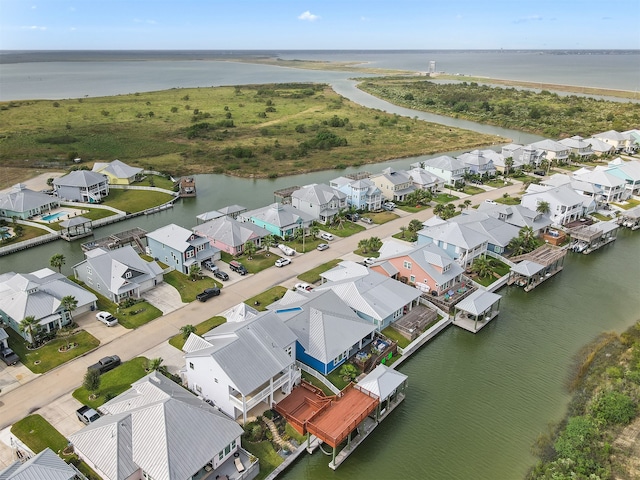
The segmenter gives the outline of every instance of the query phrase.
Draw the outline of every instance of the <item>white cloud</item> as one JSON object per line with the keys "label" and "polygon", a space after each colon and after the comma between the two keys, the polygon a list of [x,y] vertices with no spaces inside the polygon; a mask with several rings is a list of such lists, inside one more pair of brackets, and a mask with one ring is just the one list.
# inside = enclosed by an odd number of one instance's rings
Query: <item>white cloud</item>
{"label": "white cloud", "polygon": [[320,16],[312,14],[310,11],[306,11],[297,17],[300,20],[310,21],[312,22],[317,20],[321,18]]}
{"label": "white cloud", "polygon": [[517,24],[520,23],[524,23],[534,21],[540,21],[544,18],[540,15],[536,14],[528,16],[519,18],[513,21]]}
{"label": "white cloud", "polygon": [[21,27],[22,29],[27,30],[36,30],[43,31],[47,30],[47,27],[45,26],[39,26],[33,25],[31,26],[25,26]]}
{"label": "white cloud", "polygon": [[37,8],[37,6],[35,5],[33,5],[29,8],[32,10],[38,9]]}

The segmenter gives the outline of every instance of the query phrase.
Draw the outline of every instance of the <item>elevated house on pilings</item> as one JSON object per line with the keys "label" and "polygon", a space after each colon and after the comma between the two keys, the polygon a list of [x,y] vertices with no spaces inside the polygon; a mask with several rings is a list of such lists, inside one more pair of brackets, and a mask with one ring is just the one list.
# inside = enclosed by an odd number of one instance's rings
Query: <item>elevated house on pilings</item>
{"label": "elevated house on pilings", "polygon": [[196,197],[196,185],[195,178],[191,176],[192,177],[181,177],[178,182],[179,193],[179,197]]}

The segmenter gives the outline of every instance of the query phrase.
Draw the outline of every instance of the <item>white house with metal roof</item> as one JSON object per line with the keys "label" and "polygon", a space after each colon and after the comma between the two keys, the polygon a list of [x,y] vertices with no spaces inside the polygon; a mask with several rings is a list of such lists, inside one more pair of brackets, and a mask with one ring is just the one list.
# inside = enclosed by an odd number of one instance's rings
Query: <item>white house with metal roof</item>
{"label": "white house with metal roof", "polygon": [[[20,322],[29,316],[33,316],[37,321],[38,326],[34,328],[34,337],[51,333],[60,328],[72,322],[72,315],[95,309],[97,300],[95,295],[69,280],[63,275],[46,268],[30,273],[23,274],[11,272],[0,274],[0,316],[5,323],[29,342],[33,342],[29,331],[20,332]],[[72,312],[67,311],[61,301],[65,296],[73,296],[77,302],[77,308]]]}
{"label": "white house with metal roof", "polygon": [[14,217],[24,220],[49,212],[59,206],[59,198],[30,190],[23,184],[15,184],[8,193],[0,194],[0,217],[4,217],[11,219]]}
{"label": "white house with metal roof", "polygon": [[592,138],[594,137],[585,139],[585,140],[590,146],[595,155],[598,156],[613,154],[617,151],[614,146],[598,138]]}
{"label": "white house with metal roof", "polygon": [[302,187],[291,194],[291,205],[295,208],[312,216],[321,224],[330,224],[333,220],[338,212],[347,207],[347,195],[341,191],[325,184],[310,184]]}
{"label": "white house with metal roof", "polygon": [[488,154],[484,151],[477,149],[460,155],[456,158],[463,162],[468,169],[469,172],[484,177],[493,177],[497,173],[492,158],[493,154]]}
{"label": "white house with metal roof", "polygon": [[371,323],[362,319],[342,300],[331,290],[307,292],[303,294],[289,289],[280,300],[267,307],[281,318],[297,337],[296,348],[296,359],[324,375],[328,374],[340,366],[373,340],[376,329]]}
{"label": "white house with metal roof", "polygon": [[64,176],[54,179],[53,184],[55,194],[62,200],[89,203],[100,203],[109,193],[109,184],[108,179],[104,174],[86,170],[75,170]]}
{"label": "white house with metal roof", "polygon": [[624,162],[620,158],[608,163],[607,173],[622,179],[625,181],[626,194],[623,198],[636,195],[640,195],[640,161],[636,160]]}
{"label": "white house with metal roof", "polygon": [[461,160],[445,155],[437,157],[425,160],[425,161],[412,164],[411,167],[421,167],[430,172],[444,179],[446,184],[450,185],[454,185],[457,183],[463,183],[465,174],[468,173],[469,169]]}
{"label": "white house with metal roof", "polygon": [[625,179],[601,169],[594,169],[596,170],[584,172],[580,174],[574,173],[572,177],[576,180],[590,184],[597,188],[601,191],[602,200],[608,203],[613,202],[618,202],[624,199],[627,192]]}
{"label": "white house with metal roof", "polygon": [[636,152],[637,145],[634,137],[628,133],[622,133],[615,130],[611,130],[593,135],[592,137],[612,146],[617,153],[623,151],[626,153],[632,154]]}
{"label": "white house with metal roof", "polygon": [[512,168],[519,168],[522,166],[533,166],[537,167],[546,157],[546,151],[542,149],[537,148],[531,144],[526,145],[514,144],[513,143],[502,146],[501,154],[504,159],[508,158],[512,158],[514,164]]}
{"label": "white house with metal roof", "polygon": [[220,249],[212,246],[207,237],[184,228],[175,224],[170,224],[146,234],[147,242],[147,253],[151,256],[185,274],[189,274],[189,270],[192,265],[201,266],[204,261],[208,260],[212,261],[219,260],[221,256]]}
{"label": "white house with metal roof", "polygon": [[552,187],[532,184],[528,187],[526,192],[521,199],[521,205],[533,210],[537,210],[540,203],[544,202],[548,203],[550,209],[549,213],[552,224],[561,225],[574,221],[583,216],[585,197],[577,193],[568,185],[564,185],[557,187]]}
{"label": "white house with metal roof", "polygon": [[246,212],[242,213],[239,218],[242,221],[246,221],[251,222],[267,230],[273,235],[277,236],[284,239],[290,236],[294,235],[295,231],[301,228],[306,231],[315,219],[312,215],[306,213],[287,204],[274,203],[270,205]]}
{"label": "white house with metal roof", "polygon": [[0,471],[0,480],[86,480],[86,477],[75,468],[72,464],[68,464],[49,448],[47,447],[38,454],[24,462],[17,460],[7,467]]}
{"label": "white house with metal roof", "polygon": [[271,234],[269,231],[261,227],[250,222],[241,222],[228,216],[223,216],[192,227],[193,231],[209,239],[211,246],[215,247],[232,255],[238,255],[243,253],[246,242],[252,242],[259,248],[261,247],[263,238]]}
{"label": "white house with metal roof", "polygon": [[190,390],[207,400],[211,401],[223,412],[235,419],[241,418],[244,424],[250,410],[256,408],[261,409],[259,413],[272,407],[278,390],[287,395],[300,380],[300,370],[295,366],[296,336],[274,312],[264,312],[245,320],[225,323],[209,331],[201,337],[191,334],[183,347],[186,364],[183,374]]}
{"label": "white house with metal roof", "polygon": [[546,232],[552,224],[552,222],[548,214],[543,214],[520,205],[491,204],[483,202],[478,206],[478,211],[486,214],[518,228],[529,227],[533,230],[535,235],[540,235]]}
{"label": "white house with metal roof", "polygon": [[487,238],[487,250],[498,254],[502,254],[506,251],[511,240],[519,235],[520,228],[517,227],[481,212],[473,210],[463,211],[462,214],[452,218],[448,221],[463,225],[483,235]]}
{"label": "white house with metal roof", "polygon": [[100,173],[104,175],[108,178],[110,184],[119,185],[128,185],[134,183],[144,170],[138,167],[132,167],[117,159],[113,161],[105,163],[99,162],[94,163],[92,170],[94,172]]}
{"label": "white house with metal roof", "polygon": [[372,323],[379,332],[395,321],[401,318],[417,304],[421,293],[418,289],[409,286],[357,263],[350,261],[342,261],[334,268],[321,274],[324,282],[313,291],[332,290],[350,307],[362,318]]}
{"label": "white house with metal roof", "polygon": [[487,250],[488,242],[488,238],[484,235],[466,226],[453,222],[443,222],[438,224],[427,226],[418,232],[418,236],[417,245],[424,245],[430,243],[434,243],[445,251],[450,257],[455,259],[458,264],[465,268],[473,263],[474,259],[484,254]]}
{"label": "white house with metal roof", "polygon": [[537,150],[541,150],[546,152],[546,159],[550,161],[556,160],[557,161],[564,161],[568,160],[570,151],[569,147],[557,141],[552,140],[548,139],[545,139],[540,141],[531,143],[531,147]]}
{"label": "white house with metal roof", "polygon": [[416,188],[423,190],[428,190],[434,193],[444,187],[445,181],[443,178],[421,167],[414,167],[407,172]]}
{"label": "white house with metal roof", "polygon": [[133,383],[130,389],[101,406],[100,411],[106,414],[69,437],[76,453],[84,460],[105,480],[135,479],[182,480],[201,478],[206,474],[222,476],[236,471],[233,463],[237,453],[247,470],[246,479],[252,479],[258,472],[257,459],[253,464],[248,454],[241,447],[242,429],[237,423],[160,373],[154,372]]}
{"label": "white house with metal roof", "polygon": [[347,204],[354,207],[359,210],[372,211],[380,210],[383,198],[381,190],[368,178],[359,179],[355,180],[347,177],[339,177],[330,181],[330,186],[340,191],[346,195]]}
{"label": "white house with metal roof", "polygon": [[153,288],[163,281],[163,269],[154,261],[147,262],[138,255],[131,245],[113,250],[98,248],[85,252],[85,260],[73,266],[74,276],[99,293],[103,295],[113,302],[118,303],[128,298],[140,298],[141,294]]}
{"label": "white house with metal roof", "polygon": [[594,154],[590,144],[581,136],[576,135],[571,137],[559,140],[559,142],[569,148],[571,153],[578,156],[580,159],[590,156]]}

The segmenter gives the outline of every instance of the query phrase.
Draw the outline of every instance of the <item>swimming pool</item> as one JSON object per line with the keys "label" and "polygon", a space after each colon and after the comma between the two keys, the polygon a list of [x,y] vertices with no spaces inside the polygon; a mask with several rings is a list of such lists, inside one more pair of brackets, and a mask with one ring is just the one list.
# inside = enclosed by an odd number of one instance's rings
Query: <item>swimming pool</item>
{"label": "swimming pool", "polygon": [[68,215],[68,212],[64,211],[59,211],[61,212],[58,212],[42,216],[42,220],[48,222],[59,219],[61,217]]}

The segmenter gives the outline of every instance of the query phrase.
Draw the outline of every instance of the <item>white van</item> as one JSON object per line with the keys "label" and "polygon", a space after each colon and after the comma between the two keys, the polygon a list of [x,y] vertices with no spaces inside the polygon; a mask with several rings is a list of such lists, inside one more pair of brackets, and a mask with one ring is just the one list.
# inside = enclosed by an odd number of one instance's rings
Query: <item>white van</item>
{"label": "white van", "polygon": [[295,250],[288,246],[283,244],[279,244],[278,247],[284,254],[288,256],[292,256],[295,255]]}

